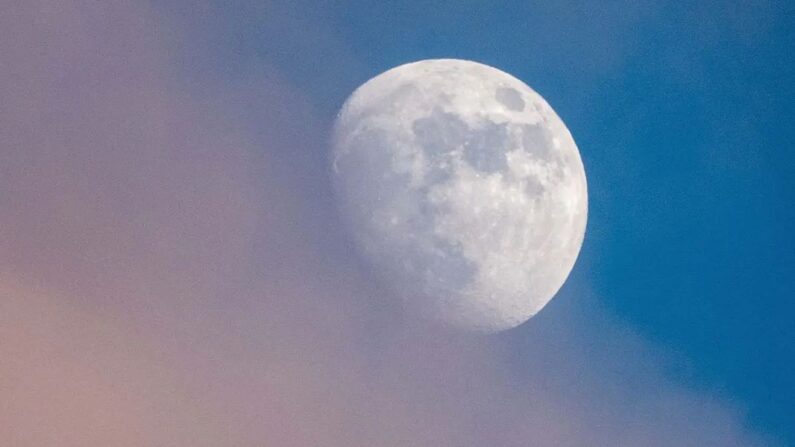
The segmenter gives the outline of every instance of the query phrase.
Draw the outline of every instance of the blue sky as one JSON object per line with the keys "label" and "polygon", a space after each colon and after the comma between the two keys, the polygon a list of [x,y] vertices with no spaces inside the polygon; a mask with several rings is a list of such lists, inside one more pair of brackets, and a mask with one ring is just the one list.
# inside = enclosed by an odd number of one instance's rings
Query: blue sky
{"label": "blue sky", "polygon": [[[353,88],[373,75],[404,62],[426,58],[459,57],[488,63],[516,75],[542,94],[565,120],[579,145],[589,178],[590,216],[584,251],[573,276],[592,283],[600,304],[651,341],[680,356],[666,368],[682,384],[735,399],[747,408],[752,424],[795,441],[795,302],[795,217],[792,206],[795,201],[795,156],[790,148],[795,137],[794,74],[795,11],[789,2],[704,2],[694,5],[639,0],[596,3],[564,2],[404,2],[398,3],[328,2],[312,7],[301,2],[271,6],[280,16],[278,23],[267,22],[268,11],[229,13],[230,21],[238,24],[235,37],[239,61],[263,59],[280,65],[324,112],[331,115]],[[301,24],[318,25],[314,33],[301,34]],[[268,45],[269,39],[279,39],[280,46]]]}
{"label": "blue sky", "polygon": [[[0,421],[0,445],[44,445],[58,438],[64,445],[283,446],[418,445],[441,446],[782,446],[795,444],[795,211],[795,125],[795,7],[786,1],[700,2],[696,5],[646,0],[592,2],[507,2],[225,1],[42,0],[9,4],[0,16],[0,208]],[[445,331],[413,321],[360,263],[339,221],[328,179],[328,134],[340,105],[357,86],[384,70],[413,60],[451,56],[484,62],[515,75],[544,96],[568,126],[578,144],[589,181],[589,220],[582,253],[566,285],[540,314],[513,330],[486,337]]]}

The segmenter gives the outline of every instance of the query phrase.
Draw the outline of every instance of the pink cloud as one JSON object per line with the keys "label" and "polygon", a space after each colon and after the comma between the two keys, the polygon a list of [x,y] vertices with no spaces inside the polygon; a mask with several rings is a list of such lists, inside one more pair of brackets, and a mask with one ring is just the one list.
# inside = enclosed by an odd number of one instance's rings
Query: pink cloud
{"label": "pink cloud", "polygon": [[[193,38],[191,16],[176,28],[136,2],[38,1],[13,4],[0,20],[0,123],[0,350],[0,445],[133,445],[206,446],[493,445],[762,445],[733,407],[719,400],[680,388],[663,377],[653,348],[617,328],[599,334],[604,343],[644,365],[608,370],[597,363],[616,361],[602,348],[589,352],[589,338],[574,329],[557,330],[554,344],[542,332],[529,336],[540,346],[537,363],[522,369],[510,364],[511,347],[498,337],[469,337],[401,320],[400,312],[337,246],[330,247],[322,232],[335,230],[333,219],[299,171],[283,154],[323,144],[321,115],[275,66],[255,67],[232,82],[217,80],[191,84],[179,64],[178,41]],[[588,325],[573,316],[559,324]],[[624,382],[641,375],[631,390]]]}

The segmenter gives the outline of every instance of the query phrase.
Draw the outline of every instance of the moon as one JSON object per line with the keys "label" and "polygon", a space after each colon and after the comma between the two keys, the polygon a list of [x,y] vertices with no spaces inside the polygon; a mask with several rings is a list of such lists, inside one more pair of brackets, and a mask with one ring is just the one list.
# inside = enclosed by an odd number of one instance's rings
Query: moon
{"label": "moon", "polygon": [[570,274],[582,245],[587,221],[587,183],[578,148],[564,123],[540,95],[516,78],[493,67],[467,60],[435,59],[405,64],[384,72],[362,85],[347,99],[337,117],[332,136],[331,166],[333,185],[340,211],[350,230],[358,250],[380,280],[400,298],[408,311],[453,328],[494,333],[518,326],[540,311],[554,296]]}

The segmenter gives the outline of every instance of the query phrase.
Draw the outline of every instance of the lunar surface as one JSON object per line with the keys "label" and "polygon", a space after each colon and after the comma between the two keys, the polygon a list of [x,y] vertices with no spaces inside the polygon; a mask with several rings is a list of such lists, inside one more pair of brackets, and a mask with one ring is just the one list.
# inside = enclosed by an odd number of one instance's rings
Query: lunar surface
{"label": "lunar surface", "polygon": [[332,144],[332,168],[334,185],[340,208],[362,255],[380,279],[400,297],[409,311],[453,327],[490,333],[518,326],[540,311],[558,291],[570,273],[582,245],[587,217],[587,187],[583,165],[576,145],[566,126],[542,97],[518,79],[495,68],[469,61],[442,59],[421,61],[400,66],[374,77],[355,91],[345,103],[336,121]]}

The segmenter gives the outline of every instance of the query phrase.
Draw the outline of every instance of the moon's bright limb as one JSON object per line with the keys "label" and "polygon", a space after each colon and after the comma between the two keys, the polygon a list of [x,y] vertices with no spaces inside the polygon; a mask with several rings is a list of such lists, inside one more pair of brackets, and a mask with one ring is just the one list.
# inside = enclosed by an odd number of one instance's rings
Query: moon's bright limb
{"label": "moon's bright limb", "polygon": [[352,94],[341,110],[334,129],[332,163],[335,188],[343,213],[363,254],[384,282],[400,295],[409,309],[451,326],[493,332],[517,326],[538,312],[554,296],[570,273],[582,245],[587,217],[587,187],[583,165],[573,138],[563,122],[541,96],[519,80],[495,68],[469,61],[441,59],[420,61],[396,67],[371,79]]}

